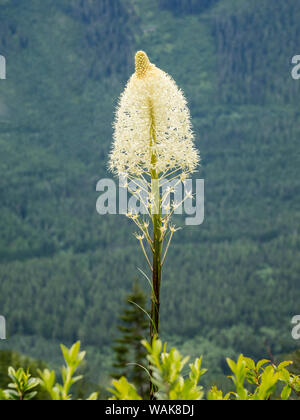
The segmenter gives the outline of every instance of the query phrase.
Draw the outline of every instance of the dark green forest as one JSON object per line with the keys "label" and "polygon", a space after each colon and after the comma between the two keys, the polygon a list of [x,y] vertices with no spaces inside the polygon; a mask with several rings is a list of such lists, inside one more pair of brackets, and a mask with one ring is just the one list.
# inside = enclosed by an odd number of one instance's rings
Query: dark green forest
{"label": "dark green forest", "polygon": [[[177,233],[166,263],[162,285],[161,316],[162,338],[193,357],[202,354],[210,373],[208,380],[222,382],[227,370],[224,359],[241,353],[256,358],[278,356],[297,350],[300,344],[291,337],[291,318],[300,312],[300,144],[300,81],[291,79],[292,57],[300,53],[300,0],[175,0],[0,0],[0,52],[7,60],[7,79],[0,82],[0,314],[6,316],[8,340],[0,343],[0,350],[10,349],[55,366],[61,364],[57,343],[69,344],[80,339],[88,353],[91,380],[105,385],[114,360],[110,348],[118,337],[118,320],[125,296],[130,292],[139,268],[147,270],[134,235],[135,227],[123,216],[99,216],[96,212],[96,185],[99,179],[113,176],[106,169],[112,138],[112,124],[118,98],[134,69],[134,53],[139,49],[145,50],[152,62],[172,75],[187,97],[191,110],[197,145],[203,158],[198,176],[205,179],[205,222],[202,226],[186,227]],[[146,280],[145,291],[150,293]]]}

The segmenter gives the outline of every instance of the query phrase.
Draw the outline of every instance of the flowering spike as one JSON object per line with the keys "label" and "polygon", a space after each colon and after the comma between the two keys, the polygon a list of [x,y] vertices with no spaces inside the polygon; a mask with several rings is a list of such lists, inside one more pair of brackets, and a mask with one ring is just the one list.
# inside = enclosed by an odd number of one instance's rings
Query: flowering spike
{"label": "flowering spike", "polygon": [[140,51],[136,53],[135,60],[136,76],[140,79],[144,78],[146,75],[147,71],[150,67],[150,62],[148,57],[146,53],[142,51]]}
{"label": "flowering spike", "polygon": [[150,62],[145,52],[139,51],[136,55],[136,71],[129,80],[126,88],[120,98],[114,125],[114,140],[109,163],[110,169],[119,175],[124,174],[140,177],[142,174],[151,175],[155,170],[158,176],[171,172],[179,171],[187,174],[195,170],[199,162],[199,154],[194,145],[194,136],[190,119],[190,115],[186,100],[182,92],[170,76]]}

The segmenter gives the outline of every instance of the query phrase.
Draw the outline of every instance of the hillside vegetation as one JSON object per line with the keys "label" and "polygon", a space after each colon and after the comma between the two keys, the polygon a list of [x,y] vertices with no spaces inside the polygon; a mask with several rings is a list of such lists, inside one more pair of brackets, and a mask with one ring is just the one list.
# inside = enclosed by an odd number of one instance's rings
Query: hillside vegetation
{"label": "hillside vegetation", "polygon": [[295,350],[299,344],[291,339],[291,317],[299,312],[300,239],[298,229],[300,222],[300,115],[298,103],[300,83],[291,78],[291,58],[299,52],[300,8],[291,0],[254,0],[184,1],[150,0],[71,0],[1,0],[0,5],[0,53],[7,58],[7,80],[0,82],[0,314],[6,315],[10,339],[0,348],[9,347],[40,359],[56,361],[57,341],[70,343],[80,339],[88,349],[101,378],[111,361],[108,349],[117,333],[116,326],[121,303],[141,267],[143,259],[133,235],[134,228],[123,216],[99,216],[96,212],[96,182],[103,177],[112,177],[107,172],[107,158],[110,148],[115,105],[126,81],[133,71],[134,50],[144,49],[154,63],[172,75],[185,93],[190,104],[197,141],[202,157],[202,165],[198,176],[206,180],[206,218],[203,226],[186,228],[178,233],[166,264],[162,288],[162,329],[164,337],[192,356],[204,355],[205,363],[215,377],[227,371],[223,359],[242,352],[256,358]]}

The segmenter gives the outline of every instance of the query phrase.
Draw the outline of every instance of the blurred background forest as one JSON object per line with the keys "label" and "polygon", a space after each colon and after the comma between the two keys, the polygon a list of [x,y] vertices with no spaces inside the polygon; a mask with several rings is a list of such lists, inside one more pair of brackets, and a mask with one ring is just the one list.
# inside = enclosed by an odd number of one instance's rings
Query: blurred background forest
{"label": "blurred background forest", "polygon": [[[153,62],[173,76],[186,95],[190,105],[198,147],[202,156],[202,165],[198,176],[206,180],[206,217],[203,226],[186,228],[177,234],[166,263],[162,288],[162,338],[192,356],[203,354],[205,367],[209,368],[208,382],[223,382],[227,372],[225,358],[241,353],[255,358],[288,353],[298,349],[300,344],[291,338],[291,317],[300,313],[300,175],[300,113],[299,104],[300,82],[291,78],[292,56],[299,54],[300,24],[300,0],[83,0],[0,0],[0,53],[7,59],[7,80],[0,80],[0,310],[7,320],[8,340],[0,342],[0,350],[11,350],[56,366],[61,364],[58,343],[70,344],[79,338],[88,352],[88,379],[105,386],[112,364],[111,345],[118,335],[117,323],[123,301],[143,265],[143,257],[132,234],[136,230],[124,216],[99,216],[96,212],[96,182],[107,176],[107,160],[112,138],[112,123],[119,94],[133,71],[133,57],[136,50],[144,49]],[[4,353],[6,361],[22,356]]]}

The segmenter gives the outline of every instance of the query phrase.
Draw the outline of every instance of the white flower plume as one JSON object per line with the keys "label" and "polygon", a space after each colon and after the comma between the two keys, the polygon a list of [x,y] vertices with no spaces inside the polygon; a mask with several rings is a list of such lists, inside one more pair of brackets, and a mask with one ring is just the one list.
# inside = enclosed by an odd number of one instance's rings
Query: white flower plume
{"label": "white flower plume", "polygon": [[120,99],[116,114],[114,126],[114,141],[110,157],[109,168],[120,175],[125,174],[136,176],[144,174],[151,174],[154,170],[158,175],[179,169],[185,172],[193,172],[199,163],[199,155],[193,141],[194,137],[190,120],[190,115],[186,100],[182,92],[171,77],[151,63],[145,53],[141,51],[136,54],[136,71],[130,79]]}

